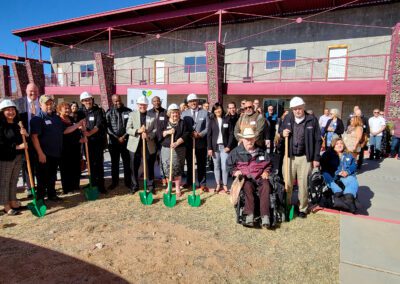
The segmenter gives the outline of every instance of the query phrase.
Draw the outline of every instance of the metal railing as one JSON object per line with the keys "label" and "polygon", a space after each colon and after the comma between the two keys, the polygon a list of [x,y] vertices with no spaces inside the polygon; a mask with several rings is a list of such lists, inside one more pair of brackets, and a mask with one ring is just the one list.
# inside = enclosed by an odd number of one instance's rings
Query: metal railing
{"label": "metal railing", "polygon": [[60,87],[64,87],[85,86],[89,86],[98,85],[98,76],[96,71],[87,71],[87,72],[53,73],[49,75],[45,75],[45,86]]}
{"label": "metal railing", "polygon": [[351,80],[386,80],[389,55],[368,55],[364,56],[333,57],[329,58],[311,58],[291,60],[251,62],[225,63],[225,82],[229,83],[242,82],[246,83],[267,82],[290,82]]}
{"label": "metal railing", "polygon": [[[387,80],[387,74],[389,55],[384,54],[382,55],[373,55],[321,58],[308,58],[292,60],[267,61],[249,62],[239,62],[225,63],[224,82],[229,83],[285,82],[303,82],[349,80]],[[206,65],[191,66],[174,65],[164,67],[146,68],[118,69],[114,71],[114,81],[116,85],[143,85],[207,83]],[[61,86],[65,87],[98,85],[98,78],[96,70],[91,72],[55,73],[45,76],[46,86]]]}

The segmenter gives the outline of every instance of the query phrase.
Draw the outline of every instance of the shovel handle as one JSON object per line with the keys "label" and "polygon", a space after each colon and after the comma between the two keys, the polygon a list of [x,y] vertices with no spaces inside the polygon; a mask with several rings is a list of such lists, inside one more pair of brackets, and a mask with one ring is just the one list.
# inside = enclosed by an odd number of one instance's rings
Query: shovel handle
{"label": "shovel handle", "polygon": [[143,164],[143,168],[144,180],[147,180],[147,169],[146,152],[146,139],[144,138],[142,138],[142,148]]}
{"label": "shovel handle", "polygon": [[87,167],[89,177],[89,181],[91,184],[91,175],[90,162],[89,153],[88,142],[83,143],[85,144],[85,151],[86,155]]}
{"label": "shovel handle", "polygon": [[288,142],[288,137],[285,137],[285,152],[284,156],[285,162],[285,174],[284,178],[285,180],[285,191],[288,191],[288,187],[289,169],[289,162],[288,151],[289,147]]}
{"label": "shovel handle", "polygon": [[[28,174],[30,183],[32,188],[34,187],[34,182],[33,178],[32,171],[31,167],[29,154],[25,135],[22,135],[22,137],[24,145],[24,149],[27,166]],[[24,129],[24,127],[22,121],[20,121],[19,124],[20,128],[23,129]]]}
{"label": "shovel handle", "polygon": [[[193,136],[192,141],[192,145],[193,143],[192,148],[192,176],[193,184],[195,184],[195,139]],[[195,186],[194,187],[195,189]]]}
{"label": "shovel handle", "polygon": [[173,151],[172,145],[174,142],[174,133],[172,133],[171,136],[170,154],[170,158],[169,173],[169,181],[172,182],[172,167]]}

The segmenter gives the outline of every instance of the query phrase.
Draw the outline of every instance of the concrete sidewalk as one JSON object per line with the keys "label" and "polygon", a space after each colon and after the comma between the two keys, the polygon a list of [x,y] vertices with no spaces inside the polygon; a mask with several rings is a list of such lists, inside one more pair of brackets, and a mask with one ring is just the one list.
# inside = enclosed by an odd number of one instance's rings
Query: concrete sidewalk
{"label": "concrete sidewalk", "polygon": [[353,216],[341,215],[340,228],[340,283],[400,283],[400,174],[399,176],[400,161],[396,159],[386,159],[380,162],[366,160],[362,172],[358,173],[358,178],[360,185],[359,198],[364,207],[361,212],[367,218],[361,218]]}

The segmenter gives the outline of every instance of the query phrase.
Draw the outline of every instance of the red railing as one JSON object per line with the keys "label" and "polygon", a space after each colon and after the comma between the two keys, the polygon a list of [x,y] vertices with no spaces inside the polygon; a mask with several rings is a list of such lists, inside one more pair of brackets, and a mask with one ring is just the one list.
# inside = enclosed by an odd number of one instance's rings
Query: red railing
{"label": "red railing", "polygon": [[240,82],[249,83],[263,82],[318,81],[351,80],[387,80],[387,68],[389,55],[368,55],[366,56],[354,56],[342,57],[320,58],[311,58],[291,60],[253,62],[226,63],[225,68],[225,82],[230,83]]}
{"label": "red railing", "polygon": [[[225,75],[224,82],[229,83],[285,82],[320,81],[351,80],[386,80],[389,55],[374,55],[322,58],[308,58],[292,60],[247,62],[225,63]],[[114,71],[114,79],[116,85],[141,85],[207,83],[206,65],[188,66],[175,65],[165,67],[149,68],[118,69]],[[98,85],[98,77],[96,71],[89,72],[78,72],[46,75],[46,86],[63,86],[65,87]]]}
{"label": "red railing", "polygon": [[49,75],[45,75],[45,86],[60,87],[64,87],[85,86],[89,86],[98,85],[98,77],[96,71],[87,71],[87,72],[53,73]]}

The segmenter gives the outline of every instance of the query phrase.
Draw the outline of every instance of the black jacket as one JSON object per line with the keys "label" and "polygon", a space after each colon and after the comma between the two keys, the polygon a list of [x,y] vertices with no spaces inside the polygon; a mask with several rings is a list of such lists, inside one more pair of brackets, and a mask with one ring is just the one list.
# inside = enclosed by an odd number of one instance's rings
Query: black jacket
{"label": "black jacket", "polygon": [[126,125],[128,120],[129,114],[132,110],[131,109],[124,106],[120,107],[122,108],[117,109],[114,107],[112,107],[107,111],[106,116],[107,128],[107,132],[110,138],[110,143],[116,142],[118,143],[117,139],[122,136],[126,136]]}
{"label": "black jacket", "polygon": [[8,123],[4,121],[0,121],[0,161],[11,161],[15,159],[17,154],[22,154],[24,151],[16,150],[16,146],[23,142],[22,137],[20,133],[20,128],[17,123]]}
{"label": "black jacket", "polygon": [[[337,125],[335,131],[333,132],[339,135],[339,136],[344,133],[344,128],[343,121],[339,118],[337,118]],[[327,122],[327,123],[324,129],[324,133],[327,133],[328,131],[328,129],[332,121],[332,119],[329,119]]]}
{"label": "black jacket", "polygon": [[94,134],[89,137],[88,138],[89,141],[104,141],[105,138],[106,140],[106,122],[104,110],[96,105],[92,105],[94,106],[89,110],[88,110],[84,107],[81,108],[78,112],[78,121],[83,118],[87,119],[86,120],[86,126],[88,131],[92,130],[95,126],[96,127],[100,130]]}
{"label": "black jacket", "polygon": [[[224,147],[227,147],[232,150],[237,144],[236,139],[235,139],[233,134],[235,125],[231,124],[229,118],[223,116],[222,121],[222,133],[223,143]],[[212,150],[215,152],[219,152],[218,147],[217,141],[220,131],[217,119],[217,118],[213,116],[210,120],[209,125],[207,136],[207,148],[208,150]]]}
{"label": "black jacket", "polygon": [[[316,117],[306,113],[305,116],[305,154],[308,162],[315,161],[320,161],[320,153],[322,142],[320,129],[318,121]],[[289,157],[293,156],[293,126],[295,122],[294,115],[291,111],[285,118],[282,124],[280,131],[280,134],[283,138],[282,134],[284,129],[288,129],[292,132],[289,136]]]}
{"label": "black jacket", "polygon": [[[191,136],[191,127],[188,126],[186,122],[181,119],[180,119],[178,123],[173,127],[175,130],[174,138],[174,142],[175,142],[180,138],[184,139],[184,143],[181,144],[177,147],[185,147],[185,142],[190,141],[192,141]],[[166,135],[168,136],[163,137],[163,131],[170,129],[172,127],[169,122],[168,118],[167,117],[164,121],[160,121],[160,123],[157,128],[157,137],[160,144],[165,147],[170,148],[171,142],[171,135]]]}

